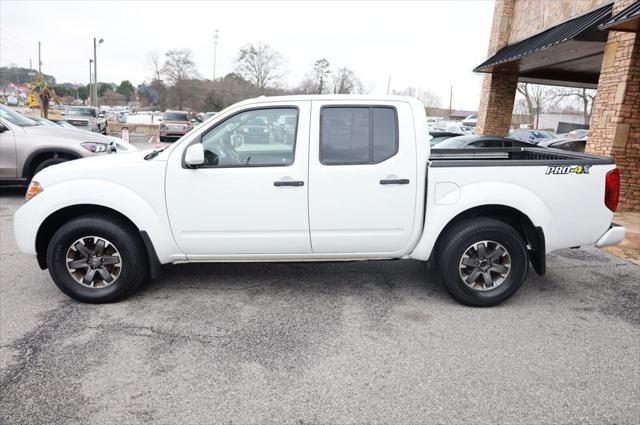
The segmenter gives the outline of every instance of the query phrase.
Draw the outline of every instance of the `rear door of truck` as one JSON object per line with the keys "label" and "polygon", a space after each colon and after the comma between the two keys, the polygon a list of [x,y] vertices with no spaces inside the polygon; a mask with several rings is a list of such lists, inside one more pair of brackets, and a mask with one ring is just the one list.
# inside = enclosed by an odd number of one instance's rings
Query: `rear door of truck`
{"label": "rear door of truck", "polygon": [[309,223],[312,249],[313,253],[378,254],[390,255],[405,248],[413,233],[417,183],[415,133],[411,106],[406,102],[383,101],[377,102],[348,100],[342,101],[312,101],[309,159]]}

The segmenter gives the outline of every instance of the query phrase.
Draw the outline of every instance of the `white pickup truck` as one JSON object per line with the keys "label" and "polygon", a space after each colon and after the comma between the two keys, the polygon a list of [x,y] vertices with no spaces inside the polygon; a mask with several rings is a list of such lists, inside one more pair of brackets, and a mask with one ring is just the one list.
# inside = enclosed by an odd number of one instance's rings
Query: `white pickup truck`
{"label": "white pickup truck", "polygon": [[20,251],[36,256],[41,269],[48,268],[57,286],[70,297],[85,302],[110,302],[131,294],[144,279],[157,277],[161,264],[193,262],[320,261],[410,258],[430,262],[440,270],[446,288],[457,301],[474,306],[494,305],[508,298],[523,284],[530,262],[537,273],[545,273],[545,253],[558,249],[586,245],[606,246],[622,242],[625,228],[611,224],[618,200],[619,172],[610,158],[543,148],[430,151],[423,104],[411,97],[321,96],[263,97],[238,103],[217,114],[164,150],[83,159],[50,167],[35,175],[26,195],[27,202],[15,213],[14,230]]}

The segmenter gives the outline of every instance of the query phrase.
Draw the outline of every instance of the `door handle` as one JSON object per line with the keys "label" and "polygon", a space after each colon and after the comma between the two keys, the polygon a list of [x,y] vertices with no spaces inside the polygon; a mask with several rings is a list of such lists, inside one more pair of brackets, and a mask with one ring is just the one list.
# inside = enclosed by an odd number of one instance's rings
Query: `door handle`
{"label": "door handle", "polygon": [[380,182],[381,185],[401,184],[409,184],[411,180],[407,179],[381,179]]}
{"label": "door handle", "polygon": [[275,187],[290,186],[299,187],[304,185],[303,181],[283,180],[279,180],[281,181],[276,181],[273,183]]}

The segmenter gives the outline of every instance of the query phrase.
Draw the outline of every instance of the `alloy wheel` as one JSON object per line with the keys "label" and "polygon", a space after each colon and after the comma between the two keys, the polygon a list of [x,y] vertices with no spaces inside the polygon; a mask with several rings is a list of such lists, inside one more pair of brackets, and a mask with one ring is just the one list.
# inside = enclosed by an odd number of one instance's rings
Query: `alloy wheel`
{"label": "alloy wheel", "polygon": [[83,286],[91,288],[104,288],[113,284],[121,274],[122,270],[122,259],[116,246],[106,239],[98,236],[87,236],[78,239],[70,245],[67,251],[66,258],[66,266],[72,278],[78,283]]}
{"label": "alloy wheel", "polygon": [[469,288],[480,291],[486,291],[494,289],[501,285],[507,278],[511,269],[511,256],[505,247],[498,242],[487,240],[474,243],[465,250],[459,264],[459,273],[461,278]]}

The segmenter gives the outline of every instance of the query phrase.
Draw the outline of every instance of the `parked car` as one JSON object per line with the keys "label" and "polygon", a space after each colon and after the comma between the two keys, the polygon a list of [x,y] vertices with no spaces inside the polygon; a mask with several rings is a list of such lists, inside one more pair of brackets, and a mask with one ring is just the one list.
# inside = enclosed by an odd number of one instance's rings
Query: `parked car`
{"label": "parked car", "polygon": [[97,133],[106,134],[107,132],[107,122],[105,118],[98,115],[98,109],[93,107],[77,106],[67,107],[64,112],[65,120],[69,123],[80,129],[87,130]]}
{"label": "parked car", "polygon": [[461,149],[484,148],[507,148],[530,147],[535,147],[535,144],[529,142],[507,138],[494,136],[464,136],[453,137],[449,138],[434,146],[434,149]]}
{"label": "parked car", "polygon": [[[116,152],[125,152],[137,150],[135,146],[119,138],[112,136],[106,136],[102,135],[103,141],[105,143],[111,143],[111,150],[115,149]],[[55,121],[39,117],[33,117],[29,116],[29,118],[35,121],[40,125],[59,128],[68,128],[79,131],[83,131],[70,124],[63,120]]]}
{"label": "parked car", "polygon": [[[41,268],[48,268],[56,285],[67,295],[79,301],[98,303],[121,299],[132,293],[148,276],[157,276],[162,263],[249,261],[326,261],[410,258],[434,263],[451,295],[465,305],[486,306],[497,304],[515,293],[523,283],[530,263],[539,274],[544,274],[546,252],[583,245],[609,246],[622,242],[626,229],[611,224],[619,195],[619,172],[611,158],[532,147],[471,155],[467,152],[442,152],[430,157],[423,104],[414,98],[340,95],[306,95],[252,99],[232,105],[170,147],[150,153],[136,152],[62,164],[37,173],[29,188],[25,202],[14,215],[14,234],[20,251],[35,256]],[[246,145],[243,129],[258,117],[297,116],[296,142],[291,144]],[[580,220],[575,220],[575,207],[580,206]]]}
{"label": "parked car", "polygon": [[214,116],[219,112],[207,112],[203,114],[202,120],[203,122],[212,117]]}
{"label": "parked car", "polygon": [[443,131],[429,131],[429,135],[431,136],[430,143],[431,146],[433,147],[437,145],[443,141],[448,139],[452,137],[462,136],[464,134],[460,133]]}
{"label": "parked car", "polygon": [[552,133],[545,131],[540,130],[522,129],[517,129],[512,131],[509,135],[512,138],[524,141],[527,141],[536,144],[541,141],[547,139],[555,137]]}
{"label": "parked car", "polygon": [[474,129],[475,128],[462,125],[452,125],[450,124],[445,127],[445,131],[459,133],[465,135],[472,135],[474,131]]}
{"label": "parked car", "polygon": [[183,136],[192,129],[192,123],[188,112],[184,111],[172,111],[166,110],[162,122],[160,125],[160,141],[174,141]]}
{"label": "parked car", "polygon": [[111,140],[104,136],[88,132],[41,124],[34,120],[5,107],[0,105],[0,185],[26,185],[36,173],[51,165],[58,164],[71,160],[110,152],[116,149]]}
{"label": "parked car", "polygon": [[577,129],[569,132],[567,136],[570,138],[582,139],[586,139],[588,137],[589,131],[588,129]]}
{"label": "parked car", "polygon": [[465,126],[472,127],[476,127],[477,121],[477,114],[473,114],[468,116],[462,121],[462,124]]}
{"label": "parked car", "polygon": [[538,146],[559,149],[577,152],[585,152],[586,144],[588,139],[578,139],[566,137],[564,138],[559,138],[547,139],[542,141],[538,143]]}

